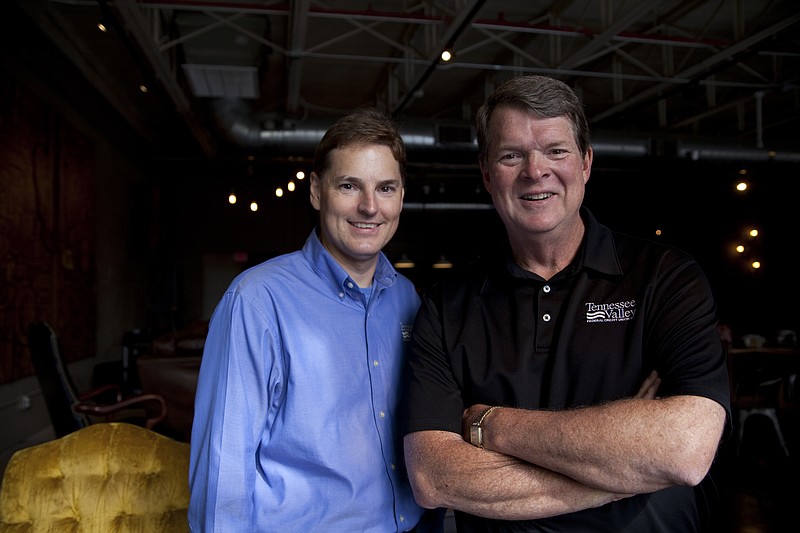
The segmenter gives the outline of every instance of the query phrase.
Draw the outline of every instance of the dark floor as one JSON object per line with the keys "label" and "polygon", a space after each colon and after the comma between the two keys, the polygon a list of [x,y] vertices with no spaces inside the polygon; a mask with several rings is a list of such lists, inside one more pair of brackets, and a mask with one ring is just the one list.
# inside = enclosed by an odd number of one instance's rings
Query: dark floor
{"label": "dark floor", "polygon": [[713,470],[721,492],[721,504],[712,533],[779,533],[800,531],[798,520],[800,514],[800,411],[781,414],[780,424],[789,452],[788,457],[780,445],[771,421],[763,415],[752,415],[746,422],[745,431],[738,454],[736,448],[737,439],[733,436],[724,443]]}

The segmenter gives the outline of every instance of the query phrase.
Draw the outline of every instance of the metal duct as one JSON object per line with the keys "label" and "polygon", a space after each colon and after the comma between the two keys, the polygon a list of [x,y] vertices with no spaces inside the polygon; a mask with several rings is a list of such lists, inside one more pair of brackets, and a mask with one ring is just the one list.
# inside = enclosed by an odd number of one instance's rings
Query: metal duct
{"label": "metal duct", "polygon": [[[656,136],[636,135],[610,131],[599,131],[592,134],[592,145],[596,156],[619,157],[625,158],[646,156],[711,161],[763,161],[800,162],[800,153],[776,151],[762,148],[754,148],[738,145],[717,143],[712,140],[700,140],[678,135],[672,136],[660,135]],[[306,121],[276,120],[255,121],[247,104],[240,99],[220,99],[215,102],[214,109],[219,124],[233,142],[245,148],[258,149],[267,149],[274,152],[313,153],[314,148],[333,121],[311,123]],[[474,157],[477,151],[474,129],[472,125],[431,122],[400,123],[400,130],[409,151],[424,155],[435,154],[444,156],[469,154]]]}

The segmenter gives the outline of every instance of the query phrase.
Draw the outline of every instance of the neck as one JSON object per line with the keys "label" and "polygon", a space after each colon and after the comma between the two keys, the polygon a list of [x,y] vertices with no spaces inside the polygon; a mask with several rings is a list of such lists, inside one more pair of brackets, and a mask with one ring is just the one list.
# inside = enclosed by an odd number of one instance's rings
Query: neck
{"label": "neck", "polygon": [[536,274],[546,280],[550,279],[569,265],[573,260],[580,246],[584,233],[584,227],[581,223],[566,235],[553,236],[544,234],[532,236],[528,235],[511,240],[511,249],[515,262],[522,268]]}
{"label": "neck", "polygon": [[356,283],[361,288],[366,288],[371,286],[372,284],[377,263],[377,258],[369,261],[343,261],[340,259],[336,259],[342,267],[347,273]]}

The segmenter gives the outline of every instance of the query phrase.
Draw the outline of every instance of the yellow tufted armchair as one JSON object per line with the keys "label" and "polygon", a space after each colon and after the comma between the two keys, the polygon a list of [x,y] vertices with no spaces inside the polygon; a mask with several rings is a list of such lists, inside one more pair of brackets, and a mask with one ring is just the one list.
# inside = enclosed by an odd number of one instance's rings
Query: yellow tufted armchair
{"label": "yellow tufted armchair", "polygon": [[188,532],[187,512],[189,500],[188,476],[189,444],[176,441],[141,427],[125,423],[97,423],[58,439],[17,451],[8,463],[0,491],[0,533],[44,532],[105,533],[139,532]]}

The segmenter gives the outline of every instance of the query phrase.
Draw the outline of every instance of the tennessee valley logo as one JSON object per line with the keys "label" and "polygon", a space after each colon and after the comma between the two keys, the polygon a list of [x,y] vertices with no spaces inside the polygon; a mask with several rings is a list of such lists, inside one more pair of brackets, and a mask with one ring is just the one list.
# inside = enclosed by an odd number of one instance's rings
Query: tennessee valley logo
{"label": "tennessee valley logo", "polygon": [[636,310],[635,308],[636,304],[635,300],[609,303],[599,303],[589,302],[585,303],[587,323],[606,322],[617,322],[630,320],[634,317]]}
{"label": "tennessee valley logo", "polygon": [[413,328],[413,324],[407,324],[401,323],[401,328],[402,340],[406,342],[409,342],[411,338],[411,333]]}

